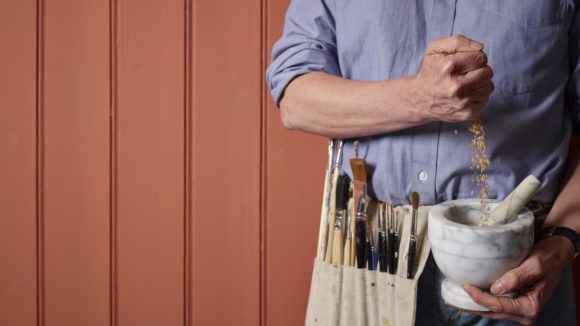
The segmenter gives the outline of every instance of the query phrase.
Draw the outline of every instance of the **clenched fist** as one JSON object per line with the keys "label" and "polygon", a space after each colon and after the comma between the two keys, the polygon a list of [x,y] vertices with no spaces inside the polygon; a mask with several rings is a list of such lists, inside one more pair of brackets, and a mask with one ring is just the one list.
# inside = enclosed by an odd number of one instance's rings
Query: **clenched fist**
{"label": "clenched fist", "polygon": [[474,119],[480,114],[494,89],[494,85],[492,81],[493,71],[487,64],[487,58],[483,51],[483,44],[459,35],[453,36],[432,41],[427,47],[422,66],[413,83],[416,88],[418,96],[416,100],[423,119],[434,121],[457,122]]}

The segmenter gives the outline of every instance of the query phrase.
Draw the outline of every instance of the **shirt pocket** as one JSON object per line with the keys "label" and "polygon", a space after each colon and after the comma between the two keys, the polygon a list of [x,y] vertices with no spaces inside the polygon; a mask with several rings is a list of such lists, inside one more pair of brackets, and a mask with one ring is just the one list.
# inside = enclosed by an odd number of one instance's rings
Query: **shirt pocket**
{"label": "shirt pocket", "polygon": [[486,22],[482,27],[487,35],[486,47],[488,51],[489,64],[494,69],[494,82],[499,89],[510,94],[522,94],[537,91],[547,83],[544,71],[551,64],[561,58],[561,53],[557,53],[553,50],[566,44],[567,29],[574,13],[574,4],[568,0],[485,0],[483,4],[485,12]]}
{"label": "shirt pocket", "polygon": [[484,8],[490,11],[525,28],[537,28],[557,24],[566,20],[573,10],[573,0],[484,0]]}

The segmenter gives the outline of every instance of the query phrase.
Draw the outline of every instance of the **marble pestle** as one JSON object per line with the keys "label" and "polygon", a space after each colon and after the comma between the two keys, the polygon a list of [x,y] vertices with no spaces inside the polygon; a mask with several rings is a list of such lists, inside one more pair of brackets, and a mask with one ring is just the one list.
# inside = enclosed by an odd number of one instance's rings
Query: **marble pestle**
{"label": "marble pestle", "polygon": [[520,211],[528,202],[540,187],[541,183],[535,176],[529,175],[490,213],[489,218],[485,221],[488,226],[508,223],[512,217],[516,216]]}

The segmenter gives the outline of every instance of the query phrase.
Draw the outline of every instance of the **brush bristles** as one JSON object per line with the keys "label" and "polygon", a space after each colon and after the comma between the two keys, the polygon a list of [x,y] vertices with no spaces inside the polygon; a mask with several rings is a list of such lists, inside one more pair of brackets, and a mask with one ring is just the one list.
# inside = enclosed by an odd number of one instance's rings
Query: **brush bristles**
{"label": "brush bristles", "polygon": [[348,205],[348,201],[350,189],[350,179],[348,175],[344,174],[340,175],[337,183],[336,198],[336,210],[343,210],[347,209]]}
{"label": "brush bristles", "polygon": [[414,210],[418,209],[419,203],[419,194],[417,192],[413,192],[412,195],[412,206]]}
{"label": "brush bristles", "polygon": [[351,169],[352,170],[354,179],[359,181],[366,182],[367,180],[366,162],[364,159],[354,158],[350,159]]}

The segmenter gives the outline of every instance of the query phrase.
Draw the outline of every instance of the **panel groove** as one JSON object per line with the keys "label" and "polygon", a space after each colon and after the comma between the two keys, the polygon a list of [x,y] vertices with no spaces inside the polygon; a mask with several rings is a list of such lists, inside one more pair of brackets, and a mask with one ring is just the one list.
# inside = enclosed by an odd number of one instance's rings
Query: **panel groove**
{"label": "panel groove", "polygon": [[264,81],[265,72],[267,65],[268,52],[267,43],[267,0],[260,0],[260,44],[261,48],[260,69],[260,139],[260,170],[259,174],[260,180],[259,186],[260,186],[259,202],[260,212],[260,267],[259,271],[260,297],[260,305],[259,309],[260,317],[260,326],[265,326],[267,319],[267,301],[266,292],[267,278],[266,264],[267,252],[266,239],[267,235],[266,220],[266,205],[267,201],[266,176],[267,152],[266,154],[267,142],[267,134],[266,130],[267,124],[267,94],[266,85]]}
{"label": "panel groove", "polygon": [[110,255],[110,325],[114,326],[118,325],[118,241],[118,209],[117,200],[118,176],[117,151],[118,147],[117,128],[118,127],[117,114],[118,104],[117,61],[117,12],[118,8],[117,0],[109,0],[109,49],[110,53],[109,64],[110,69],[109,74],[110,117],[109,126],[109,152],[110,150],[109,172],[110,178],[109,185],[110,233],[110,244],[109,242]]}
{"label": "panel groove", "polygon": [[191,197],[192,191],[191,187],[192,183],[192,172],[191,168],[192,156],[192,121],[191,117],[192,103],[192,36],[192,0],[184,0],[184,101],[184,176],[184,267],[183,275],[184,289],[184,298],[183,302],[184,306],[184,326],[191,326],[191,317],[190,304],[192,295],[191,280],[191,232],[190,228],[192,221],[192,214]]}
{"label": "panel groove", "polygon": [[45,38],[44,23],[44,0],[37,0],[37,12],[36,23],[37,27],[36,34],[36,128],[36,226],[36,252],[37,276],[36,280],[37,286],[37,326],[45,326],[45,297],[44,232],[44,219],[45,215],[44,208],[44,152],[45,148],[44,133],[44,67],[45,59],[44,42]]}

